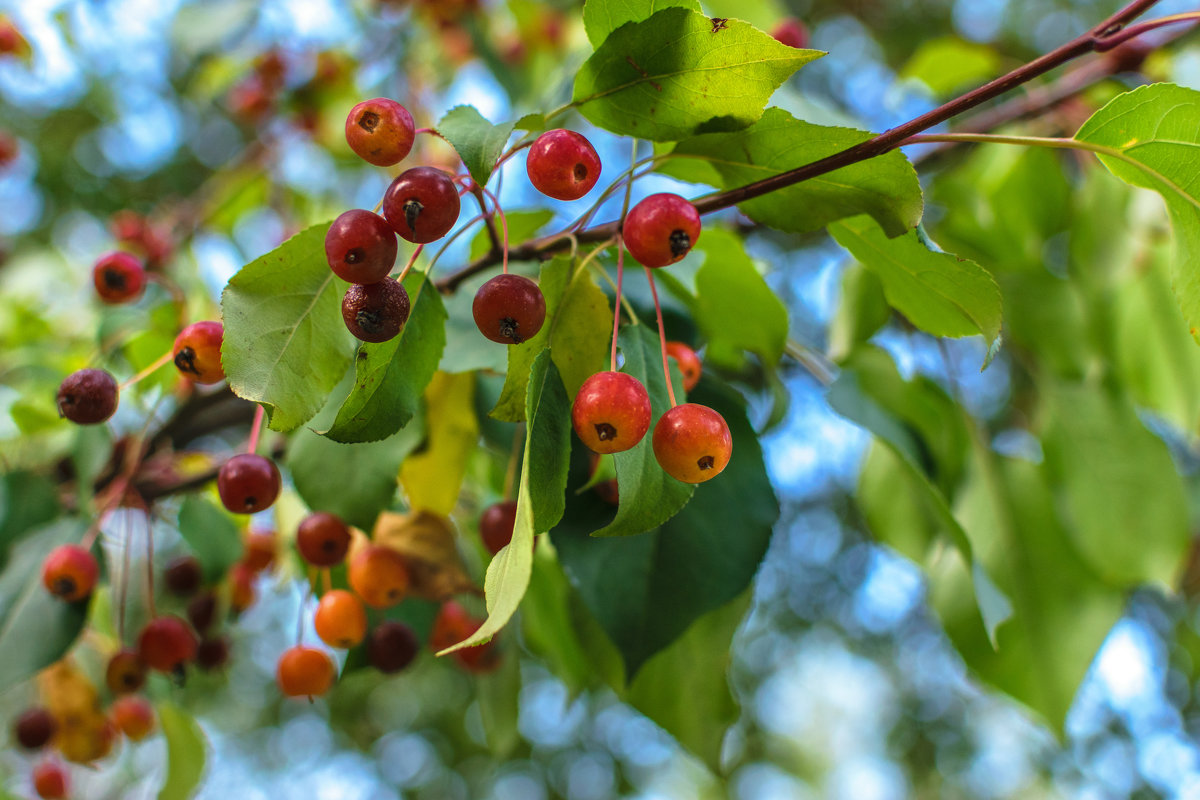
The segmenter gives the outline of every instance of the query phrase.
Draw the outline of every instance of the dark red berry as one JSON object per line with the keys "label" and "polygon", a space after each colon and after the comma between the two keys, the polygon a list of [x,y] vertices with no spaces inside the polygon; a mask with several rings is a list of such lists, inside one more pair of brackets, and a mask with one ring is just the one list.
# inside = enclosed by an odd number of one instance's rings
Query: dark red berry
{"label": "dark red berry", "polygon": [[458,191],[450,176],[442,170],[432,167],[415,167],[404,172],[393,181],[385,194],[383,205],[383,214],[391,226],[401,238],[414,243],[428,243],[443,237],[454,225],[460,213],[460,201]]}
{"label": "dark red berry", "polygon": [[528,179],[541,193],[558,200],[570,201],[584,196],[594,187],[601,174],[601,162],[594,148],[585,136],[572,131],[557,129],[542,133],[530,148],[526,161]]}
{"label": "dark red berry", "polygon": [[490,340],[505,344],[519,344],[536,335],[544,323],[546,314],[545,298],[537,284],[528,278],[510,273],[498,275],[482,285],[474,297],[472,309],[475,321],[481,333]]}
{"label": "dark red berry", "polygon": [[200,561],[193,556],[182,556],[175,559],[164,569],[164,581],[169,592],[181,597],[190,597],[200,588],[203,578],[203,573]]}
{"label": "dark red berry", "polygon": [[654,268],[665,266],[681,260],[697,242],[701,229],[700,215],[691,203],[681,196],[669,193],[659,193],[645,198],[632,208],[626,218],[623,228],[624,243],[633,257],[644,266]]}
{"label": "dark red berry", "polygon": [[221,359],[221,349],[223,341],[223,324],[218,321],[200,321],[185,327],[176,338],[174,345],[174,363],[180,372],[195,382],[201,384],[210,384],[219,382],[225,377]]}
{"label": "dark red berry", "polygon": [[307,563],[319,567],[330,567],[341,563],[345,558],[351,542],[351,535],[347,526],[337,515],[327,512],[315,512],[306,517],[300,524],[297,530],[296,543],[301,555]]}
{"label": "dark red berry", "polygon": [[395,165],[405,158],[411,150],[415,136],[415,126],[412,116],[402,104],[387,98],[375,98],[358,103],[348,115],[345,125],[346,141],[355,153],[371,164],[384,167]]}
{"label": "dark red berry", "polygon": [[217,478],[218,492],[224,506],[231,512],[242,514],[255,513],[264,510],[273,504],[281,489],[281,476],[273,461],[257,454],[246,453],[234,456],[222,465]]}
{"label": "dark red berry", "polygon": [[383,673],[388,674],[403,670],[413,662],[419,650],[419,643],[415,634],[409,626],[395,621],[385,621],[372,630],[367,641],[367,653],[370,664]]}
{"label": "dark red berry", "polygon": [[66,768],[61,764],[55,761],[43,761],[34,767],[31,775],[35,790],[39,797],[45,800],[60,800],[67,797],[70,783]]}
{"label": "dark red berry", "polygon": [[325,239],[325,251],[328,262],[335,275],[353,284],[371,284],[384,280],[395,265],[398,247],[395,232],[384,218],[370,211],[354,209],[341,214],[331,225]]}
{"label": "dark red berry", "polygon": [[494,555],[511,542],[516,520],[517,505],[515,501],[507,500],[489,506],[482,515],[480,521],[480,527],[481,537],[488,550]]}
{"label": "dark red berry", "polygon": [[61,384],[57,394],[57,405],[60,416],[78,424],[96,424],[104,422],[111,417],[117,408],[119,391],[116,380],[107,371],[96,369],[82,369],[68,376]]}
{"label": "dark red berry", "polygon": [[732,443],[730,431],[723,417],[713,409],[699,404],[687,403],[672,408],[662,415],[655,427],[652,442],[656,459],[667,474],[685,483],[700,483],[716,477],[727,465],[731,457]]}
{"label": "dark red berry", "polygon": [[386,278],[376,283],[350,286],[342,300],[342,316],[348,330],[359,340],[371,343],[379,343],[390,340],[399,334],[410,314],[410,299],[404,287],[394,279]]}
{"label": "dark red berry", "polygon": [[608,371],[594,374],[584,382],[574,400],[572,408],[572,422],[577,435],[590,450],[601,454],[616,453],[629,450],[640,442],[649,428],[651,420],[651,405],[647,391],[638,379],[626,373]]}
{"label": "dark red berry", "polygon": [[216,620],[217,604],[216,595],[210,591],[198,595],[189,602],[186,609],[186,613],[189,621],[197,631],[204,635]]}
{"label": "dark red berry", "polygon": [[176,616],[163,616],[151,620],[140,633],[138,641],[138,651],[141,661],[150,668],[164,672],[176,672],[196,656],[198,643],[195,635],[186,622]]}
{"label": "dark red berry", "polygon": [[54,717],[46,708],[34,707],[23,712],[17,719],[14,725],[14,736],[19,744],[24,748],[30,750],[36,750],[45,746],[53,737],[57,729],[57,723]]}
{"label": "dark red berry", "polygon": [[143,264],[134,255],[124,252],[113,252],[98,259],[93,268],[92,276],[95,288],[101,300],[106,303],[115,304],[130,302],[138,298],[142,293],[146,284],[146,274]]}
{"label": "dark red berry", "polygon": [[206,671],[210,671],[221,668],[227,663],[229,655],[229,642],[225,636],[201,640],[198,646],[195,661],[200,668]]}

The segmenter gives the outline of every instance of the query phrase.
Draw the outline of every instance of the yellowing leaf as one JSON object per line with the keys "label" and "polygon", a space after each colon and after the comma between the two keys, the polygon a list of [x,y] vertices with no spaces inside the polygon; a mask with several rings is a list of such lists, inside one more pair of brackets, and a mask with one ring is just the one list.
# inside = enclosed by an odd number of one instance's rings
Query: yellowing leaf
{"label": "yellowing leaf", "polygon": [[401,467],[400,480],[412,508],[448,515],[456,505],[465,473],[467,458],[477,444],[479,429],[473,406],[474,374],[453,374],[437,372],[425,392],[428,437],[425,447],[407,459]]}

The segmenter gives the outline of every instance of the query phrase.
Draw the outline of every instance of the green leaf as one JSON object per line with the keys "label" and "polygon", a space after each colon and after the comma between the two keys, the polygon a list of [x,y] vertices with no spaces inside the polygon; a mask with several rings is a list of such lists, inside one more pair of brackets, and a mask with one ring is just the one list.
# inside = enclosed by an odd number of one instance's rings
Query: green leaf
{"label": "green leaf", "polygon": [[549,548],[537,548],[534,554],[531,579],[521,607],[523,642],[549,666],[555,677],[564,683],[573,696],[593,684],[597,677],[592,663],[579,640],[577,627],[571,615],[572,592],[565,575]]}
{"label": "green leaf", "polygon": [[[900,151],[857,163],[740,204],[739,209],[756,221],[782,231],[800,233],[818,230],[837,220],[868,213],[891,237],[902,235],[921,221],[923,202],[921,189],[915,170]],[[707,133],[680,142],[671,153],[682,158],[668,160],[659,171],[684,180],[707,183],[722,189],[731,189],[809,164],[872,138],[872,133],[846,128],[821,126],[798,120],[782,109],[770,108],[750,129],[737,133]],[[704,170],[696,172],[697,163],[704,163]]]}
{"label": "green leaf", "polygon": [[242,556],[243,546],[238,524],[227,513],[199,495],[192,494],[185,497],[181,505],[178,517],[179,532],[201,564],[206,580],[212,582],[219,581]]}
{"label": "green leaf", "polygon": [[454,106],[437,124],[437,131],[452,144],[476,183],[482,186],[486,184],[515,126],[515,122],[493,125],[471,105]]}
{"label": "green leaf", "polygon": [[791,49],[741,20],[729,20],[720,28],[705,15],[681,8],[667,8],[645,21],[625,25],[612,33],[580,69],[575,82],[573,103],[590,122],[615,133],[656,141],[675,141],[703,131],[737,131],[757,121],[772,93],[800,67],[823,54],[817,51]]}
{"label": "green leaf", "polygon": [[875,273],[856,263],[852,263],[842,272],[840,300],[828,330],[828,356],[835,361],[843,359],[859,346],[865,343],[890,320],[891,312],[881,282]]}
{"label": "green leaf", "polygon": [[950,36],[924,41],[902,69],[899,77],[921,81],[938,97],[947,97],[955,91],[967,85],[980,83],[994,76],[1000,69],[1001,59],[991,47]]}
{"label": "green leaf", "polygon": [[829,227],[831,236],[860,262],[879,276],[889,303],[908,318],[913,325],[935,336],[955,337],[982,334],[990,345],[1001,333],[1001,294],[996,282],[988,272],[974,262],[946,253],[931,251],[921,241],[917,231],[890,239],[866,216],[841,221]]}
{"label": "green leaf", "polygon": [[1200,111],[1200,92],[1171,84],[1151,84],[1120,95],[1094,114],[1076,133],[1076,140],[1107,148],[1097,156],[1113,174],[1132,185],[1153,190],[1163,196],[1172,222],[1176,245],[1172,283],[1192,336],[1200,342],[1200,273],[1194,267],[1200,260],[1200,172],[1195,168],[1200,154],[1200,128],[1195,124]]}
{"label": "green leaf", "polygon": [[[565,573],[596,620],[618,648],[629,676],[634,676],[645,662],[678,638],[695,620],[740,595],[752,580],[766,552],[779,511],[754,430],[746,416],[744,403],[737,392],[705,375],[690,399],[714,408],[727,420],[734,442],[733,458],[720,476],[697,486],[690,502],[678,514],[658,528],[640,536],[597,538],[588,534],[611,509],[595,492],[570,493],[563,522],[552,533],[552,539]],[[585,482],[589,468],[585,447],[577,446],[568,485],[575,486]]]}
{"label": "green leaf", "polygon": [[0,566],[5,561],[9,548],[21,538],[28,530],[51,521],[61,512],[57,492],[53,482],[36,474],[19,470],[0,475]]}
{"label": "green leaf", "polygon": [[224,328],[222,359],[230,387],[239,397],[263,404],[269,415],[271,429],[289,432],[309,420],[323,405],[327,396],[342,378],[349,363],[352,337],[341,318],[340,302],[347,284],[333,275],[324,256],[324,240],[328,223],[307,228],[276,249],[243,267],[230,281],[221,297]]}
{"label": "green leaf", "polygon": [[583,21],[588,38],[594,49],[598,48],[612,32],[629,22],[638,22],[648,19],[660,10],[670,7],[678,7],[697,12],[702,12],[699,0],[586,0],[583,10]]}
{"label": "green leaf", "polygon": [[177,706],[164,702],[157,705],[158,718],[167,747],[167,775],[163,786],[158,795],[158,800],[187,800],[193,796],[202,779],[208,754],[207,739],[194,718],[187,712]]}
{"label": "green leaf", "polygon": [[543,350],[533,362],[526,401],[526,439],[518,494],[516,519],[512,539],[492,560],[488,567],[484,585],[488,617],[480,628],[467,640],[441,651],[440,655],[489,641],[514,615],[528,587],[532,570],[534,535],[548,531],[561,520],[564,510],[570,448],[570,404],[548,350]]}
{"label": "green leaf", "polygon": [[640,534],[662,525],[682,509],[693,495],[696,486],[683,483],[666,474],[659,465],[652,449],[652,434],[654,426],[670,405],[663,373],[659,338],[645,325],[634,325],[621,330],[618,340],[624,360],[623,371],[637,378],[645,387],[650,397],[652,412],[650,430],[636,446],[614,456],[620,493],[620,501],[616,515],[611,522],[593,533],[596,537],[622,537]]}
{"label": "green leaf", "polygon": [[345,443],[373,442],[387,438],[407,425],[417,411],[423,391],[433,377],[444,348],[446,314],[438,293],[423,273],[411,274],[404,284],[413,300],[411,314],[400,334],[387,342],[362,345],[356,363],[356,378],[354,388],[341,407],[331,428],[320,433],[336,442]]}
{"label": "green leaf", "polygon": [[41,580],[42,565],[47,555],[57,546],[79,542],[86,526],[78,519],[62,518],[30,533],[12,548],[8,562],[0,576],[0,648],[5,655],[0,661],[0,693],[19,683],[61,658],[72,646],[82,631],[87,617],[88,600],[68,604],[52,596],[43,586]]}

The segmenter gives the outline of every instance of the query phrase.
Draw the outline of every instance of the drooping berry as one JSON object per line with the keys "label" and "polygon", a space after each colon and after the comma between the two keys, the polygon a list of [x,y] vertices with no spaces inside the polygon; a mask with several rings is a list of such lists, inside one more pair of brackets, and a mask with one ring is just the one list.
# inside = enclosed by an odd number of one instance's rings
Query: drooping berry
{"label": "drooping berry", "polygon": [[118,251],[102,256],[94,265],[92,274],[94,285],[98,295],[103,302],[113,304],[130,302],[141,296],[146,284],[146,274],[143,264],[133,254]]}
{"label": "drooping berry", "polygon": [[700,358],[691,347],[684,343],[676,341],[667,341],[666,346],[666,351],[669,358],[674,358],[681,372],[685,391],[691,392],[700,380],[702,369],[702,364]]}
{"label": "drooping berry", "polygon": [[481,537],[488,550],[494,555],[511,542],[516,520],[517,505],[515,501],[507,500],[489,506],[482,515],[480,521],[480,527]]}
{"label": "drooping berry", "polygon": [[351,586],[367,605],[380,609],[392,607],[404,599],[409,583],[408,567],[402,555],[393,549],[378,545],[369,545],[358,552],[349,564],[348,579]]}
{"label": "drooping berry", "polygon": [[342,279],[354,284],[371,284],[385,279],[395,264],[398,247],[395,232],[384,218],[370,211],[359,209],[343,212],[329,228],[325,240],[325,253],[332,271]]}
{"label": "drooping berry", "polygon": [[67,797],[69,786],[69,779],[66,767],[55,761],[43,761],[34,767],[31,775],[35,791],[42,800],[61,800]]}
{"label": "drooping berry", "polygon": [[50,742],[57,730],[57,723],[54,716],[46,709],[41,707],[33,707],[23,712],[14,723],[13,730],[14,737],[20,746],[29,750],[35,750],[40,749]]}
{"label": "drooping berry", "polygon": [[115,700],[110,710],[110,716],[114,725],[129,739],[136,742],[146,738],[154,728],[155,718],[153,708],[145,698],[132,695],[126,695]]}
{"label": "drooping berry", "polygon": [[138,639],[138,653],[141,660],[147,667],[163,672],[176,672],[196,656],[198,641],[191,628],[181,619],[175,616],[168,615],[152,619],[142,630]]}
{"label": "drooping berry", "polygon": [[569,201],[583,197],[594,187],[601,174],[601,160],[588,139],[579,133],[562,129],[556,129],[541,134],[530,147],[526,163],[528,176],[532,185],[542,193],[555,199]]}
{"label": "drooping berry", "polygon": [[314,566],[321,567],[330,567],[341,563],[347,554],[351,541],[351,535],[349,529],[339,516],[328,512],[314,512],[305,518],[298,527],[296,538],[297,547],[305,561]]}
{"label": "drooping berry", "polygon": [[63,381],[57,393],[57,406],[59,415],[77,424],[99,424],[110,418],[117,408],[119,391],[117,383],[113,376],[104,370],[87,368],[74,372]]}
{"label": "drooping berry", "polygon": [[221,349],[223,338],[223,323],[216,321],[200,321],[185,327],[176,338],[173,349],[175,366],[183,374],[199,384],[212,384],[223,380],[225,376],[221,361]]}
{"label": "drooping berry", "polygon": [[385,621],[372,630],[367,645],[368,662],[382,673],[389,674],[403,670],[413,662],[419,650],[419,643],[415,633],[407,624],[394,621]]}
{"label": "drooping berry", "polygon": [[210,671],[221,668],[227,663],[229,654],[229,641],[224,635],[213,638],[204,639],[199,643],[195,660],[197,666],[206,671]]}
{"label": "drooping berry", "polygon": [[274,531],[264,530],[250,530],[245,537],[242,561],[250,570],[257,573],[269,568],[274,562],[276,551],[276,535]]}
{"label": "drooping berry", "polygon": [[673,407],[662,415],[655,427],[652,442],[657,461],[667,474],[685,483],[701,483],[716,477],[727,465],[731,456],[732,442],[729,429],[721,414],[708,407],[691,402]]}
{"label": "drooping berry", "polygon": [[509,273],[496,276],[482,285],[474,297],[472,308],[474,319],[481,333],[490,340],[504,344],[520,344],[537,334],[545,323],[546,311],[545,298],[537,284],[524,276]]}
{"label": "drooping berry", "polygon": [[168,564],[164,571],[164,580],[166,587],[171,593],[181,597],[190,597],[198,591],[203,581],[203,572],[200,562],[195,556],[186,555],[175,559]]}
{"label": "drooping berry", "polygon": [[110,658],[106,668],[106,684],[112,693],[119,695],[134,692],[141,688],[146,682],[146,669],[137,651],[130,649],[124,649],[119,651]]}
{"label": "drooping berry", "polygon": [[295,646],[284,652],[278,662],[276,675],[278,684],[284,695],[292,697],[312,697],[324,695],[334,683],[336,670],[334,663],[326,653],[318,649],[302,646]]}
{"label": "drooping berry", "polygon": [[626,217],[623,228],[624,243],[633,257],[644,266],[652,268],[662,267],[680,261],[697,242],[701,229],[701,221],[698,211],[688,200],[676,194],[662,193],[648,196],[633,207]]}
{"label": "drooping berry", "polygon": [[441,238],[453,227],[460,213],[460,199],[454,183],[449,175],[440,169],[422,166],[409,169],[396,178],[386,191],[383,203],[383,215],[391,226],[401,238],[413,243],[428,243]]}
{"label": "drooping berry", "polygon": [[94,556],[86,549],[78,545],[69,544],[56,547],[47,556],[43,563],[42,578],[43,585],[53,595],[67,602],[77,602],[91,595],[99,576],[99,566]]}
{"label": "drooping berry", "polygon": [[187,605],[186,612],[188,620],[196,631],[203,634],[212,626],[216,619],[218,605],[216,594],[211,591],[206,591],[193,598]]}
{"label": "drooping berry", "polygon": [[366,285],[353,285],[347,291],[342,300],[342,316],[348,330],[359,340],[371,343],[378,343],[390,340],[399,334],[410,314],[410,299],[406,290],[397,280],[385,278],[379,282]]}
{"label": "drooping berry", "polygon": [[280,492],[282,480],[278,469],[271,459],[252,453],[244,453],[233,456],[222,465],[217,478],[218,492],[224,506],[233,513],[248,514],[264,510],[272,505]]}
{"label": "drooping berry", "polygon": [[314,625],[317,635],[329,646],[343,649],[353,647],[363,640],[367,629],[367,616],[362,602],[351,592],[336,589],[325,592],[320,601],[314,616]]}
{"label": "drooping berry", "polygon": [[402,104],[387,98],[375,98],[358,103],[348,114],[345,126],[346,141],[354,152],[369,163],[383,167],[395,165],[405,158],[411,150],[415,136],[415,126],[412,116]]}
{"label": "drooping berry", "polygon": [[779,22],[771,32],[773,38],[785,45],[795,48],[802,49],[807,47],[809,43],[809,32],[807,26],[800,20],[794,17],[787,17]]}
{"label": "drooping berry", "polygon": [[594,374],[584,382],[575,398],[572,408],[572,421],[574,429],[582,442],[595,453],[605,454],[623,452],[637,445],[648,430],[651,422],[651,405],[647,391],[638,379],[626,373],[607,371]]}

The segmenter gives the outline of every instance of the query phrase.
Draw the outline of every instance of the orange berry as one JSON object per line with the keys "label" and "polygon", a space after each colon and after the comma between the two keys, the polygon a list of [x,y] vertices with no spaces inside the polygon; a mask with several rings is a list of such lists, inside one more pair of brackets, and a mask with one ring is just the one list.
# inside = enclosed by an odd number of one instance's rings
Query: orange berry
{"label": "orange berry", "polygon": [[334,682],[336,669],[332,659],[323,651],[313,648],[298,645],[284,652],[277,665],[277,682],[284,695],[292,697],[310,696],[320,696],[327,692]]}
{"label": "orange berry", "polygon": [[252,605],[257,597],[254,585],[254,578],[255,574],[245,563],[240,563],[233,566],[229,573],[230,587],[230,607],[233,612],[240,613],[244,611]]}
{"label": "orange berry", "polygon": [[330,590],[323,595],[315,612],[314,625],[318,636],[327,644],[333,647],[347,649],[360,643],[365,636],[367,628],[367,616],[362,602],[351,592],[343,590]]}
{"label": "orange berry", "polygon": [[45,587],[50,593],[68,602],[77,602],[89,596],[98,580],[99,568],[95,557],[86,549],[78,545],[63,545],[53,549],[46,558],[43,564],[42,580]]}
{"label": "orange berry", "polygon": [[131,649],[124,649],[117,653],[110,659],[106,668],[106,683],[109,689],[115,694],[125,694],[136,691],[142,687],[146,680],[146,668],[136,651]]}
{"label": "orange berry", "polygon": [[350,585],[366,604],[374,608],[388,608],[398,604],[405,596],[409,582],[408,568],[403,557],[396,551],[383,546],[371,545],[362,549],[349,564],[348,577]]}
{"label": "orange berry", "polygon": [[221,360],[221,348],[223,340],[223,324],[218,321],[199,321],[185,327],[176,338],[173,349],[175,365],[180,372],[199,384],[212,384],[223,380],[225,376]]}
{"label": "orange berry", "polygon": [[260,572],[271,566],[274,562],[276,550],[276,535],[274,531],[262,530],[252,530],[247,533],[244,544],[244,551],[242,562],[249,569],[254,572]]}
{"label": "orange berry", "polygon": [[138,696],[128,695],[116,699],[111,708],[111,717],[114,724],[126,737],[135,742],[144,739],[154,728],[155,718],[152,706],[146,699]]}
{"label": "orange berry", "polygon": [[700,380],[702,369],[702,364],[700,359],[693,349],[684,343],[675,341],[668,341],[665,346],[668,357],[675,359],[682,374],[685,391],[691,392]]}

